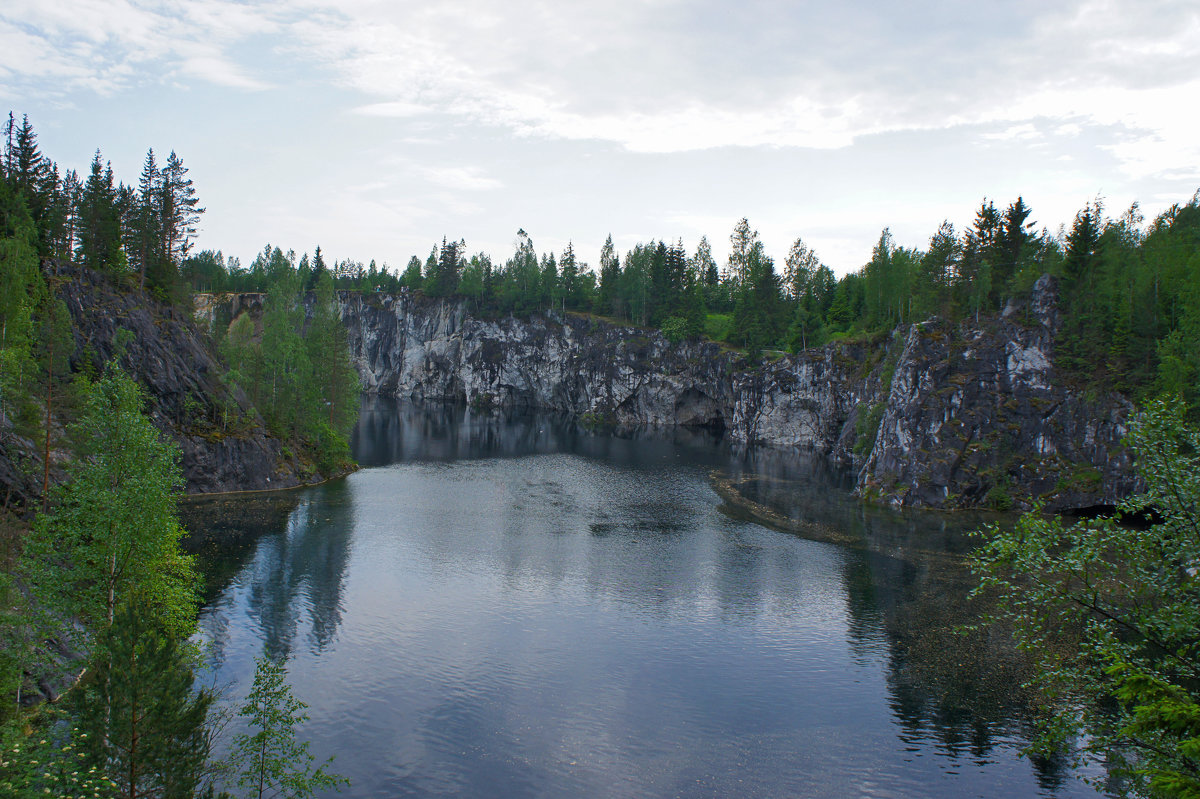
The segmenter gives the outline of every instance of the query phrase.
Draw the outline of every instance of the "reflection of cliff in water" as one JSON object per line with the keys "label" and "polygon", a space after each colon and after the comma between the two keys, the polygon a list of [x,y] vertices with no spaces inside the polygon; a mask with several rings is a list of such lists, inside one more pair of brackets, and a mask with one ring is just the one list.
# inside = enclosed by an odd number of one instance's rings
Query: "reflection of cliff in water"
{"label": "reflection of cliff in water", "polygon": [[[977,543],[971,532],[1000,517],[981,513],[902,512],[863,503],[848,495],[853,478],[821,459],[763,448],[751,450],[729,469],[713,472],[713,486],[727,503],[723,510],[736,518],[749,518],[808,538],[836,543],[850,549],[843,576],[851,616],[850,633],[856,646],[867,649],[883,636],[887,642],[891,706],[908,742],[930,741],[949,756],[986,760],[997,745],[1028,738],[1032,730],[1031,697],[1020,687],[1029,678],[1028,666],[1013,646],[1007,630],[989,629],[968,630],[989,610],[985,599],[969,597],[974,582],[964,558]],[[1053,789],[1069,778],[1064,761],[1036,759],[1033,764],[1042,788]]]}
{"label": "reflection of cliff in water", "polygon": [[716,458],[727,451],[717,434],[703,429],[669,428],[589,429],[570,416],[522,409],[478,410],[459,404],[426,403],[420,405],[377,396],[365,396],[361,405],[358,424],[351,437],[352,450],[361,467],[385,466],[391,463],[466,460],[528,456],[536,454],[570,453],[610,461],[618,465],[641,464],[657,454],[677,456],[680,448],[699,462],[717,464]]}
{"label": "reflection of cliff in water", "polygon": [[[462,406],[418,405],[366,397],[353,438],[354,454],[363,468],[398,463],[464,461],[560,454],[579,457],[535,458],[495,473],[487,464],[459,474],[497,479],[488,526],[503,534],[481,538],[473,526],[445,518],[457,507],[430,505],[443,535],[436,538],[445,559],[490,558],[492,546],[501,550],[505,582],[519,588],[538,580],[553,586],[567,580],[575,545],[586,547],[586,584],[591,592],[656,615],[699,604],[698,596],[709,591],[723,617],[751,616],[764,605],[787,606],[806,590],[804,571],[840,569],[852,647],[863,660],[885,661],[891,711],[914,752],[931,743],[953,759],[990,760],[994,749],[1027,739],[1030,711],[1020,687],[1027,674],[1005,631],[984,630],[961,636],[956,629],[977,623],[984,601],[967,597],[973,582],[962,558],[975,545],[968,533],[991,519],[981,515],[900,512],[864,504],[848,493],[854,477],[821,458],[766,448],[734,449],[709,432],[679,429],[589,430],[572,418],[528,411],[482,412]],[[351,484],[341,480],[289,498],[282,506],[259,514],[284,519],[268,534],[216,534],[234,542],[223,580],[240,582],[236,611],[218,607],[214,616],[245,611],[261,629],[269,652],[286,655],[307,624],[311,648],[321,650],[338,632],[353,519]],[[824,563],[798,563],[795,547],[765,553],[744,525],[732,523],[707,552],[697,551],[686,532],[702,521],[693,515],[708,502],[703,484],[668,467],[683,465],[711,475],[710,485],[725,502],[719,509],[735,521],[752,520],[808,538],[840,545]],[[636,493],[581,458],[632,470],[648,490]],[[1052,789],[1068,777],[1061,764],[1034,763],[1043,788]],[[559,547],[527,531],[566,532],[587,529],[588,543],[564,535]],[[594,546],[602,538],[628,539],[634,547]],[[481,509],[464,507],[463,518],[473,518]],[[219,620],[212,629],[219,655]],[[704,573],[706,580],[678,579]]]}
{"label": "reflection of cliff in water", "polygon": [[[288,492],[261,498],[232,497],[225,506],[198,502],[188,513],[202,513],[208,532],[203,541],[193,540],[190,545],[199,552],[208,576],[208,597],[214,596],[232,582],[244,599],[238,603],[262,631],[266,653],[283,658],[291,654],[300,626],[307,625],[310,647],[321,651],[333,640],[341,621],[343,589],[354,520],[352,497],[345,481],[334,481],[303,493]],[[227,606],[207,615],[206,625],[219,659],[226,622],[221,619],[234,609]]]}

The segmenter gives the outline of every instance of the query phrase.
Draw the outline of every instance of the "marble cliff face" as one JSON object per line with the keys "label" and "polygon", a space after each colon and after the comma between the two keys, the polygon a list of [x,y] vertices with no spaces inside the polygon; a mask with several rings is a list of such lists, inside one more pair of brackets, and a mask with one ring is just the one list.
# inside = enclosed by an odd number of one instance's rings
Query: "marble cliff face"
{"label": "marble cliff face", "polygon": [[[902,327],[873,341],[844,342],[756,362],[712,342],[671,343],[655,331],[613,325],[580,315],[548,313],[525,320],[474,316],[465,301],[429,299],[417,294],[340,296],[351,352],[366,391],[403,398],[465,402],[488,407],[537,407],[622,426],[698,426],[722,429],[731,441],[825,456],[854,471],[859,494],[901,507],[1026,507],[1039,498],[1051,509],[1111,505],[1137,488],[1130,455],[1121,444],[1133,407],[1120,395],[1075,389],[1056,379],[1052,353],[1058,323],[1054,281],[1043,277],[1028,299],[987,320],[955,326],[934,319]],[[58,265],[60,292],[74,319],[73,370],[97,370],[113,355],[147,389],[147,410],[160,429],[180,444],[187,493],[289,487],[321,478],[266,431],[249,402],[220,379],[221,369],[203,326],[218,330],[243,313],[261,316],[263,295],[196,296],[196,319],[134,291],[115,292],[105,279],[86,270]],[[10,497],[28,503],[40,489],[40,445],[19,436],[10,421],[0,413],[0,477]],[[115,344],[120,327],[134,334],[122,349]]]}
{"label": "marble cliff face", "polygon": [[1041,497],[1052,509],[1112,504],[1136,487],[1129,453],[1120,445],[1133,407],[1119,395],[1086,395],[1056,383],[1052,363],[1056,319],[1054,282],[1044,277],[1025,304],[1010,305],[1002,315],[970,327],[952,327],[936,320],[908,326],[877,342],[838,343],[757,364],[714,343],[671,343],[656,332],[611,325],[577,315],[549,313],[527,320],[474,318],[464,302],[432,300],[412,295],[343,295],[342,314],[365,390],[403,398],[459,401],[488,406],[539,407],[623,425],[678,425],[720,427],[732,441],[796,449],[826,455],[855,469],[859,493],[894,505],[932,507],[1022,507]]}

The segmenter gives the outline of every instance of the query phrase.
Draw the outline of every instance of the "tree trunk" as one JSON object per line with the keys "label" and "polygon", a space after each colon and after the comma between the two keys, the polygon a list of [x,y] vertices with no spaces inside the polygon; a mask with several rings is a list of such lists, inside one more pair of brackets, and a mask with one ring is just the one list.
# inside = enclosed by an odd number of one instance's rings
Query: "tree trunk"
{"label": "tree trunk", "polygon": [[54,344],[54,338],[53,331],[49,337],[49,357],[47,371],[47,387],[44,448],[43,454],[44,468],[42,492],[43,500],[43,514],[49,511],[49,495],[48,490],[49,484],[50,462],[51,429],[52,421]]}

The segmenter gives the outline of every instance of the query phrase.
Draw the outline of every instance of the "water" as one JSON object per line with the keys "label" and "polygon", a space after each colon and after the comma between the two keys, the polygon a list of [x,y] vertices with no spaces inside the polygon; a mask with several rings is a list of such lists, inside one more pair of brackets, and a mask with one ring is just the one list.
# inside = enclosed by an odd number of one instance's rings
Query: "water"
{"label": "water", "polygon": [[967,547],[961,529],[979,520],[871,511],[848,497],[845,478],[823,465],[761,450],[741,455],[704,433],[593,433],[544,414],[510,417],[372,401],[365,406],[353,443],[363,470],[344,480],[304,491],[190,503],[185,510],[194,544],[208,563],[209,599],[200,617],[199,637],[211,645],[210,675],[234,705],[244,696],[259,653],[288,656],[290,681],[312,717],[302,733],[319,759],[336,754],[335,769],[354,780],[342,796],[603,797],[994,797],[1094,795],[1060,764],[1019,759],[1026,724],[1019,661],[987,639],[967,640],[950,632],[972,614],[959,554]]}

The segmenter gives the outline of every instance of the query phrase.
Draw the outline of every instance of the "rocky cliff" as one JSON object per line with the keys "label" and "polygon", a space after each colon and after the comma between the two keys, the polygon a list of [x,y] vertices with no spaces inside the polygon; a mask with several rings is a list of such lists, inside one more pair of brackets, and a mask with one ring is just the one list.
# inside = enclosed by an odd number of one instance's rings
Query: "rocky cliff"
{"label": "rocky cliff", "polygon": [[757,364],[714,343],[670,343],[658,333],[603,323],[583,316],[550,313],[530,320],[473,318],[463,302],[432,300],[410,294],[342,297],[352,352],[366,390],[406,398],[461,401],[484,405],[541,407],[622,425],[687,425],[720,428],[735,442],[790,448],[826,455],[855,469],[859,493],[895,505],[934,507],[1024,507],[1040,497],[1053,509],[1112,504],[1135,487],[1128,453],[1120,446],[1131,405],[1117,394],[1084,394],[1056,382],[1054,373],[1055,285],[1044,277],[1026,302],[1011,305],[1002,316],[957,329],[935,319],[897,330],[891,337],[873,342],[843,342]]}
{"label": "rocky cliff", "polygon": [[[289,456],[281,442],[268,433],[247,399],[232,391],[219,379],[222,371],[212,351],[210,341],[188,312],[158,302],[130,286],[118,287],[108,277],[74,266],[47,262],[56,290],[71,314],[74,340],[70,360],[70,371],[97,374],[113,356],[146,390],[148,415],[160,430],[179,445],[186,493],[195,494],[290,487],[320,479],[310,467]],[[8,494],[8,504],[25,505],[40,492],[42,444],[21,436],[7,418],[0,418],[0,478]],[[123,328],[133,334],[122,348],[117,346],[117,332]],[[66,457],[62,452],[52,453],[52,468]],[[61,421],[57,425],[56,443],[63,441]]]}

